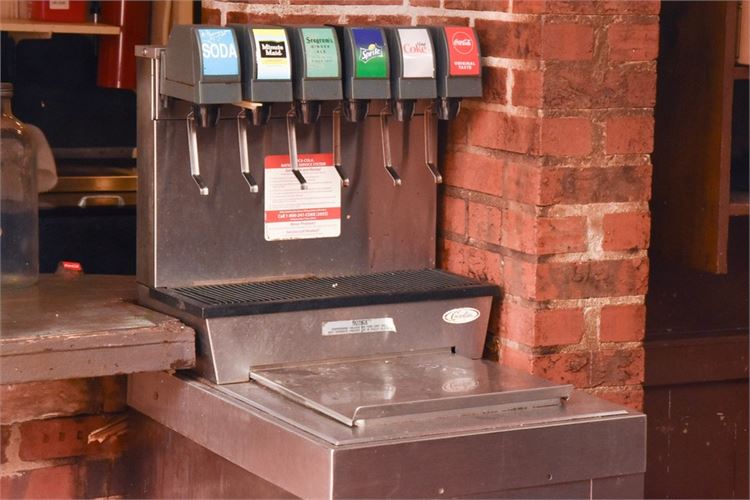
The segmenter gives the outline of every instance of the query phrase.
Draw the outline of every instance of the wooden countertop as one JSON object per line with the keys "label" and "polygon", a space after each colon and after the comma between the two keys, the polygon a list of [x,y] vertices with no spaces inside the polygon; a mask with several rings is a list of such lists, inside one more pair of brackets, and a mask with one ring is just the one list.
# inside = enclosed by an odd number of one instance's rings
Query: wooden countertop
{"label": "wooden countertop", "polygon": [[3,289],[0,298],[0,384],[71,378],[89,377],[192,367],[195,362],[194,331],[176,319],[135,304],[136,282],[133,276],[116,276],[92,275],[69,279],[44,274],[37,285],[23,289],[9,290]]}

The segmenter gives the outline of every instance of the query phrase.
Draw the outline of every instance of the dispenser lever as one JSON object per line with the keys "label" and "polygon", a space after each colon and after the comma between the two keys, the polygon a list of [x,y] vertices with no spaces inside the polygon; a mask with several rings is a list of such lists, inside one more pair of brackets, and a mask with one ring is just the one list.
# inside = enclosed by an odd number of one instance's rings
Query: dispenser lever
{"label": "dispenser lever", "polygon": [[188,140],[189,156],[191,175],[198,187],[201,195],[206,196],[209,194],[209,189],[201,177],[200,172],[197,137],[195,119],[193,111],[191,111],[187,116],[186,120]]}
{"label": "dispenser lever", "polygon": [[332,123],[333,127],[332,134],[333,163],[335,168],[341,179],[341,183],[343,187],[347,187],[350,185],[350,181],[344,172],[341,163],[341,106],[337,106],[333,111],[332,116]]}
{"label": "dispenser lever", "polygon": [[305,191],[308,188],[307,181],[299,170],[298,165],[298,158],[295,121],[295,111],[293,106],[287,113],[286,118],[288,144],[290,160],[292,172],[300,183],[300,188]]}
{"label": "dispenser lever", "polygon": [[425,163],[433,177],[436,184],[442,183],[442,177],[433,159],[433,154],[431,141],[434,124],[434,117],[432,105],[431,104],[426,107],[424,114],[424,134],[425,156]]}
{"label": "dispenser lever", "polygon": [[389,115],[390,113],[389,106],[386,105],[380,112],[380,125],[382,149],[384,168],[391,177],[395,186],[400,186],[402,183],[401,179],[398,173],[392,165],[390,144],[389,123]]}
{"label": "dispenser lever", "polygon": [[259,190],[258,185],[250,171],[250,163],[249,158],[247,122],[245,110],[242,110],[237,116],[237,125],[239,149],[241,172],[249,187],[251,193],[258,193]]}

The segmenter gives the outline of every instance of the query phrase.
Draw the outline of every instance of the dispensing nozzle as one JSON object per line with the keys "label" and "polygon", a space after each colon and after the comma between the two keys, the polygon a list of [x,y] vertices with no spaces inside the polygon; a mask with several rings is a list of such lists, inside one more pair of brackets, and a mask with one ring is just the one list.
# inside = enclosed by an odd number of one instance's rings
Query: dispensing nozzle
{"label": "dispensing nozzle", "polygon": [[287,133],[288,144],[290,161],[292,172],[300,183],[300,189],[305,190],[308,188],[307,181],[299,170],[298,163],[298,157],[295,120],[296,120],[296,115],[294,106],[292,106],[286,115]]}
{"label": "dispensing nozzle", "polygon": [[341,134],[341,107],[337,106],[333,111],[332,116],[332,138],[333,160],[334,166],[341,179],[341,183],[343,187],[347,187],[350,185],[350,181],[344,172],[341,163],[341,142],[340,138]]}
{"label": "dispensing nozzle", "polygon": [[[237,124],[240,162],[241,172],[249,187],[251,193],[258,193],[259,189],[258,185],[250,171],[250,165],[248,143],[248,138],[247,125],[248,117],[246,112],[243,108],[237,115]],[[254,108],[252,111],[258,108]]]}
{"label": "dispensing nozzle", "polygon": [[198,149],[197,141],[196,122],[194,114],[192,110],[187,116],[186,120],[188,140],[189,158],[191,174],[192,178],[199,188],[199,193],[204,196],[209,195],[209,190],[202,178],[200,172]]}
{"label": "dispensing nozzle", "polygon": [[402,181],[398,173],[392,164],[390,143],[389,122],[390,109],[388,105],[383,107],[380,113],[380,125],[383,161],[384,167],[387,173],[389,174],[393,181],[394,186],[400,186]]}
{"label": "dispensing nozzle", "polygon": [[442,177],[434,161],[431,142],[431,138],[433,137],[434,117],[432,105],[430,104],[424,109],[424,135],[425,157],[425,163],[433,177],[435,183],[437,184],[442,183]]}

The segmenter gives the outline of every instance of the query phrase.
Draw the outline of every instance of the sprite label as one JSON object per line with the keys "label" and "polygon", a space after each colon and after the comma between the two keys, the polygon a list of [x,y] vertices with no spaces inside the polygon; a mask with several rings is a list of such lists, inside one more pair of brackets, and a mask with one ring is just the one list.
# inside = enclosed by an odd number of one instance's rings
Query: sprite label
{"label": "sprite label", "polygon": [[364,28],[353,28],[352,33],[355,49],[355,78],[389,78],[389,61],[386,47],[382,32],[378,29]]}

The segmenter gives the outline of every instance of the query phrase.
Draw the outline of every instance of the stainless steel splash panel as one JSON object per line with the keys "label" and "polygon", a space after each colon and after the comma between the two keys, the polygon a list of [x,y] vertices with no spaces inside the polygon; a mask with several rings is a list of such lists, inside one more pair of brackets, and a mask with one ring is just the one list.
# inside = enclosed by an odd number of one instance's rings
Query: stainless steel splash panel
{"label": "stainless steel splash panel", "polygon": [[[139,283],[152,287],[172,287],[257,280],[269,277],[342,275],[408,269],[427,269],[435,267],[436,186],[424,162],[423,121],[419,115],[405,125],[392,120],[391,138],[394,161],[404,183],[396,188],[383,168],[379,122],[376,114],[368,117],[363,123],[342,127],[342,165],[351,180],[351,186],[342,190],[341,236],[330,238],[269,242],[264,240],[263,164],[265,155],[288,155],[285,123],[282,112],[273,117],[267,127],[249,128],[249,148],[252,173],[260,186],[260,193],[251,193],[241,174],[236,116],[240,108],[224,105],[218,127],[198,130],[198,142],[202,176],[210,190],[209,196],[201,196],[190,174],[185,118],[190,110],[189,104],[159,96],[160,48],[143,48],[138,59],[138,241],[137,276]],[[313,126],[297,125],[299,153],[331,153],[331,108],[325,106],[320,123]],[[377,114],[383,102],[372,102],[371,108]]]}

